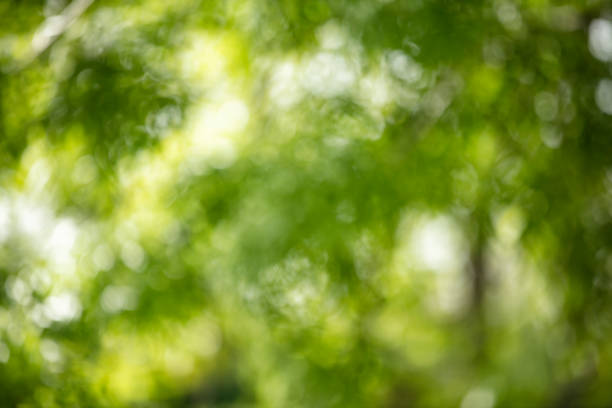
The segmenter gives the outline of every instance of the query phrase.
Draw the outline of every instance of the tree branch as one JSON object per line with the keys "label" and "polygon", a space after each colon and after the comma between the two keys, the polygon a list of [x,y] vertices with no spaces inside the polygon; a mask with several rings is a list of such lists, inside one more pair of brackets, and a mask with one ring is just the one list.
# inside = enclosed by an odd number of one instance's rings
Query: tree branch
{"label": "tree branch", "polygon": [[35,59],[47,50],[61,35],[65,33],[72,24],[87,10],[94,0],[74,0],[67,6],[64,9],[60,14],[49,17],[41,24],[34,34],[31,45],[31,52],[20,66],[20,70],[32,63]]}

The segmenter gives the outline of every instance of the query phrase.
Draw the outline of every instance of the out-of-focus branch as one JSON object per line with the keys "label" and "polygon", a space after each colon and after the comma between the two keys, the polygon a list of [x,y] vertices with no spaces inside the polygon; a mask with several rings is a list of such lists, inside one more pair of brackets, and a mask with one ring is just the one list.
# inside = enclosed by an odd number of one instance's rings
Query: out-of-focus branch
{"label": "out-of-focus branch", "polygon": [[484,260],[484,255],[485,239],[482,225],[478,223],[475,240],[470,256],[471,288],[471,312],[475,327],[474,336],[477,357],[481,359],[484,355],[486,340],[486,331],[484,315],[484,306],[488,273]]}
{"label": "out-of-focus branch", "polygon": [[31,51],[24,61],[20,64],[20,68],[23,68],[31,63],[40,55],[48,49],[62,34],[66,32],[71,25],[87,10],[94,0],[74,0],[59,14],[47,18],[36,31],[33,37],[31,45]]}

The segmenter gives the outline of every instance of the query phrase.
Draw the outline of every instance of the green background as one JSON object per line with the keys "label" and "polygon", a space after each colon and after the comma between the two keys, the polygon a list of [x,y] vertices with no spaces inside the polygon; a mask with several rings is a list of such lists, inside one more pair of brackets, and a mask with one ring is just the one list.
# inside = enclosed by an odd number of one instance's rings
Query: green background
{"label": "green background", "polygon": [[1,0],[0,5],[0,406],[13,407],[607,407],[612,403],[612,55],[612,5],[609,1],[291,0],[59,0],[35,1]]}

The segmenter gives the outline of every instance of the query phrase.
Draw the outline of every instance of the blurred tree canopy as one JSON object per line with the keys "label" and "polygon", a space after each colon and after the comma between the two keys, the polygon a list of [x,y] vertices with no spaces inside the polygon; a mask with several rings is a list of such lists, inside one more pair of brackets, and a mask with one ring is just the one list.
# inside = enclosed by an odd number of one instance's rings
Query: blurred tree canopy
{"label": "blurred tree canopy", "polygon": [[8,407],[520,407],[603,407],[612,404],[612,52],[612,5],[609,1],[503,0],[180,0],[3,0],[0,4],[0,405]]}

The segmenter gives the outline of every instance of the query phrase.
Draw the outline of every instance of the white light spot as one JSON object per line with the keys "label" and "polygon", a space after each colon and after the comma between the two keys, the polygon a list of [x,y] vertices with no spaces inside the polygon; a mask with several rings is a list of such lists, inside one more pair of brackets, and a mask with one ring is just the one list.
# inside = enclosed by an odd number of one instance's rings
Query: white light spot
{"label": "white light spot", "polygon": [[612,24],[610,21],[603,19],[594,19],[589,26],[589,48],[592,54],[598,59],[604,61],[608,61],[612,60]]}
{"label": "white light spot", "polygon": [[429,269],[440,272],[444,272],[459,269],[462,261],[459,231],[455,223],[449,217],[441,216],[430,220],[426,221],[417,226],[413,232],[411,242],[412,251],[415,258],[420,266]]}
{"label": "white light spot", "polygon": [[62,360],[62,354],[60,348],[56,342],[52,340],[48,339],[43,339],[39,347],[41,355],[47,362],[52,363],[60,363]]}
{"label": "white light spot", "polygon": [[346,42],[346,34],[341,26],[337,22],[330,20],[323,25],[317,29],[316,34],[317,39],[322,48],[328,50],[333,50],[341,48]]}
{"label": "white light spot", "polygon": [[53,278],[50,273],[48,269],[42,267],[33,269],[29,277],[29,282],[33,290],[39,293],[43,293],[49,290],[53,282]]}
{"label": "white light spot", "polygon": [[297,80],[297,70],[295,64],[291,62],[284,62],[275,67],[270,80],[271,84],[269,90],[269,97],[276,105],[282,108],[287,108],[298,102],[302,98],[302,93]]}
{"label": "white light spot", "polygon": [[180,123],[181,117],[181,110],[177,106],[169,105],[156,112],[152,112],[147,115],[145,127],[148,133],[157,136],[164,136],[163,132],[168,128],[176,126]]}
{"label": "white light spot", "polygon": [[603,79],[598,82],[595,94],[595,100],[598,107],[601,111],[609,115],[612,115],[612,80],[608,79]]}
{"label": "white light spot", "polygon": [[349,91],[357,77],[357,68],[344,56],[327,52],[321,52],[313,57],[306,66],[302,80],[302,85],[309,91],[314,94],[324,97],[334,97]]}
{"label": "white light spot", "polygon": [[495,10],[499,21],[509,30],[516,31],[520,30],[522,26],[522,19],[519,11],[514,3],[507,1],[498,3]]}
{"label": "white light spot", "polygon": [[45,312],[45,306],[40,304],[36,304],[30,311],[29,316],[33,323],[37,326],[41,328],[45,328],[50,327],[51,321]]}
{"label": "white light spot", "polygon": [[217,114],[217,118],[220,129],[230,132],[238,132],[243,130],[247,125],[249,118],[249,110],[245,103],[237,98],[223,103],[219,109]]}
{"label": "white light spot", "polygon": [[32,298],[31,293],[32,291],[30,287],[25,281],[20,278],[11,277],[5,281],[5,289],[10,298],[16,302],[23,305],[28,304]]}
{"label": "white light spot", "polygon": [[249,110],[245,103],[239,99],[231,99],[226,101],[217,107],[205,106],[197,113],[199,119],[195,125],[194,137],[196,141],[200,141],[213,138],[225,133],[229,133],[242,131],[248,123],[249,117]]}
{"label": "white light spot", "polygon": [[68,219],[63,219],[58,222],[53,229],[51,234],[47,242],[46,249],[51,259],[59,264],[64,264],[71,263],[72,259],[71,252],[77,237],[78,233],[77,227],[75,226],[74,222]]}
{"label": "white light spot", "polygon": [[400,78],[409,83],[414,83],[421,79],[423,72],[422,67],[402,51],[397,50],[389,53],[387,57],[389,62],[389,66],[391,71],[396,77]]}
{"label": "white light spot", "polygon": [[92,256],[92,260],[96,269],[105,271],[111,269],[115,262],[115,257],[111,248],[106,244],[99,244],[95,249]]}
{"label": "white light spot", "polygon": [[49,209],[41,206],[36,205],[23,198],[20,198],[14,207],[15,215],[17,219],[17,226],[21,233],[34,237],[40,237],[48,228],[48,226],[53,217]]}
{"label": "white light spot", "polygon": [[389,86],[387,79],[382,76],[369,76],[361,79],[359,84],[361,93],[361,100],[366,104],[370,104],[375,107],[381,107],[390,102],[391,98]]}
{"label": "white light spot", "polygon": [[544,144],[548,147],[552,149],[558,148],[561,144],[563,139],[563,135],[561,131],[553,126],[547,125],[542,127],[540,133],[541,139]]}
{"label": "white light spot", "polygon": [[70,292],[65,292],[61,294],[48,297],[45,302],[45,313],[50,320],[57,321],[68,321],[79,317],[82,311],[82,307],[80,302],[74,293]]}
{"label": "white light spot", "polygon": [[138,270],[144,264],[145,256],[144,250],[142,248],[139,244],[133,241],[128,240],[123,243],[121,247],[121,258],[124,263],[128,267],[133,270]]}
{"label": "white light spot", "polygon": [[462,400],[460,408],[493,408],[495,404],[496,397],[494,391],[490,389],[481,387],[476,387],[469,390]]}
{"label": "white light spot", "polygon": [[126,286],[107,286],[101,296],[101,305],[104,310],[109,313],[116,313],[123,310],[133,310],[137,304],[137,294],[133,288]]}

